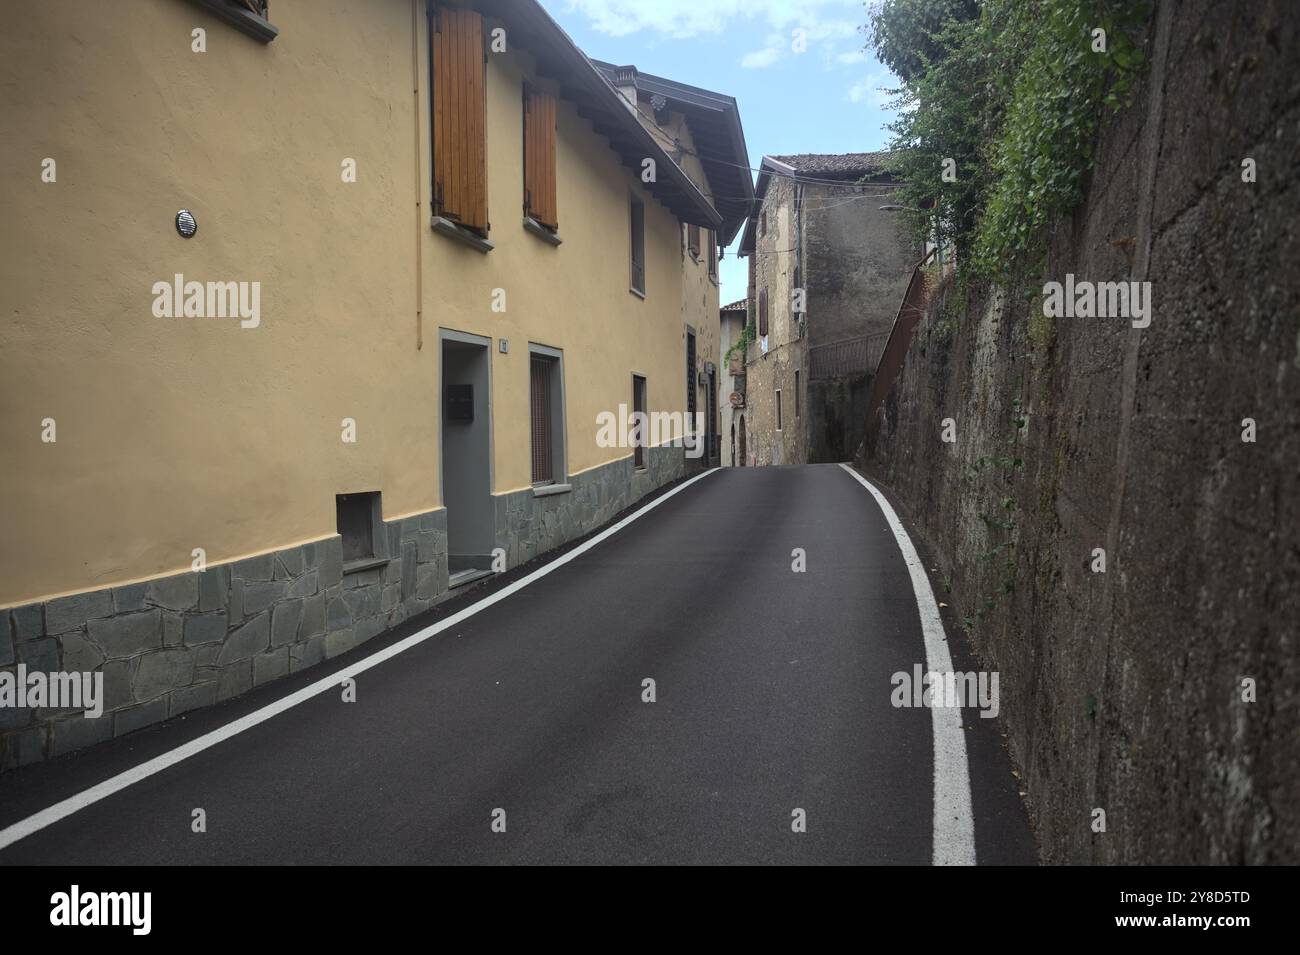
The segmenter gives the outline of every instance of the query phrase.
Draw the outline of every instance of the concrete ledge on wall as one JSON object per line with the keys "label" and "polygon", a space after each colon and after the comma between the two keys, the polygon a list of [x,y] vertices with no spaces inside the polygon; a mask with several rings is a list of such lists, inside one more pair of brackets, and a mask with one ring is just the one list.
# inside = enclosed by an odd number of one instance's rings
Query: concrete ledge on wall
{"label": "concrete ledge on wall", "polygon": [[551,231],[530,216],[523,217],[523,225],[526,231],[527,231],[553,246],[557,246],[562,243],[562,239],[555,233]]}
{"label": "concrete ledge on wall", "polygon": [[544,497],[557,494],[568,493],[572,491],[572,485],[567,483],[555,484],[535,486],[532,490],[534,497]]}
{"label": "concrete ledge on wall", "polygon": [[432,229],[436,232],[484,253],[491,251],[494,247],[493,243],[448,219],[440,216],[434,216],[432,220]]}
{"label": "concrete ledge on wall", "polygon": [[278,29],[267,20],[238,5],[225,0],[191,0],[197,5],[205,9],[234,28],[264,43],[269,43],[278,36]]}

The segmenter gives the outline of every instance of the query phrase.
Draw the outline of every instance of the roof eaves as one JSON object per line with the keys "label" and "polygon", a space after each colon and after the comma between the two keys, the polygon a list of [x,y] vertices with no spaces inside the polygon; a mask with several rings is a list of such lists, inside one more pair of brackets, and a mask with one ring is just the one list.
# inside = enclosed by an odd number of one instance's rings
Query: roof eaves
{"label": "roof eaves", "polygon": [[643,152],[644,157],[654,159],[657,177],[665,173],[672,187],[683,195],[689,209],[677,212],[678,217],[689,223],[716,229],[722,224],[722,216],[672,158],[645,128],[627,107],[624,99],[617,89],[545,10],[537,0],[511,0],[504,2],[490,0],[481,5],[508,23],[517,17],[543,38],[572,71],[572,83],[606,106],[612,122],[616,123]]}

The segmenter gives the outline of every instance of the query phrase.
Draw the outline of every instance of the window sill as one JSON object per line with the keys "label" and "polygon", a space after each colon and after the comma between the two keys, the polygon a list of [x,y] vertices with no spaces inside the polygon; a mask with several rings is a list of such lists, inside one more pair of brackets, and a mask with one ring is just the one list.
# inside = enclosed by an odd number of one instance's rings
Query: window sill
{"label": "window sill", "polygon": [[645,300],[647,296],[644,291],[639,290],[633,287],[629,288],[630,293],[636,295],[639,299]]}
{"label": "window sill", "polygon": [[390,558],[384,557],[365,557],[343,563],[343,576],[365,571],[386,565],[390,562]]}
{"label": "window sill", "polygon": [[486,254],[495,247],[492,242],[477,235],[450,220],[440,216],[434,216],[432,220],[432,227],[434,231],[464,244]]}
{"label": "window sill", "polygon": [[558,246],[562,243],[562,239],[557,234],[552,232],[542,225],[535,218],[528,216],[523,217],[523,226],[525,230],[538,237],[552,246]]}
{"label": "window sill", "polygon": [[278,28],[265,19],[226,0],[193,0],[196,4],[206,9],[216,17],[249,36],[264,43],[269,43],[278,36]]}
{"label": "window sill", "polygon": [[555,495],[569,492],[573,489],[571,484],[566,483],[562,484],[558,484],[538,485],[533,487],[533,495],[535,498]]}

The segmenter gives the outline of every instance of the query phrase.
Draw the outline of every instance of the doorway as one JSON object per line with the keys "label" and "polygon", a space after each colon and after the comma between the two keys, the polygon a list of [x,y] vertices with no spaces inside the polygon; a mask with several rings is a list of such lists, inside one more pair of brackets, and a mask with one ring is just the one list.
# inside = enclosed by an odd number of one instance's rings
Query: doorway
{"label": "doorway", "polygon": [[442,329],[441,336],[442,500],[447,510],[449,587],[461,586],[490,573],[495,537],[495,518],[491,490],[490,339]]}
{"label": "doorway", "polygon": [[739,457],[738,466],[747,466],[746,436],[745,417],[741,414],[736,430],[737,432]]}

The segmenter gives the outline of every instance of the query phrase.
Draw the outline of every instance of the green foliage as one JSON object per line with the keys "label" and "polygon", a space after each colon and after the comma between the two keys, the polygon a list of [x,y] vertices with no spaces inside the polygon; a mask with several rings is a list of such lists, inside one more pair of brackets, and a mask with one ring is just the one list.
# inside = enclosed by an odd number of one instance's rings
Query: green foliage
{"label": "green foliage", "polygon": [[[1100,0],[1047,0],[1016,80],[1002,130],[992,152],[993,185],[980,224],[975,248],[976,266],[986,273],[1004,272],[1027,251],[1053,217],[1071,211],[1083,197],[1084,178],[1092,164],[1097,129],[1104,107],[1116,108],[1130,88],[1143,57],[1132,36],[1147,18],[1141,3]],[[1105,30],[1107,52],[1093,52],[1093,29]]]}
{"label": "green foliage", "polygon": [[[942,241],[954,244],[960,269],[987,278],[999,278],[1038,246],[1046,224],[1077,206],[1093,159],[1097,130],[1105,110],[1120,107],[1145,59],[1137,43],[1151,10],[1150,0],[983,0],[975,16],[965,0],[884,0],[872,15],[870,33],[879,58],[905,81],[894,104],[899,111],[893,130],[894,172],[905,182],[899,201],[920,236],[937,230]],[[956,162],[956,182],[943,182],[944,160]],[[1093,52],[1095,29],[1105,30],[1106,52]]]}
{"label": "green foliage", "polygon": [[738,352],[744,357],[747,348],[755,339],[755,326],[751,323],[747,323],[744,327],[740,337],[730,347],[723,357],[723,364],[726,364],[734,353]]}
{"label": "green foliage", "polygon": [[978,3],[974,0],[894,0],[876,4],[872,11],[873,25],[871,39],[879,61],[907,83],[924,72],[928,64],[942,57],[942,49],[934,37],[949,20],[973,20],[978,14]]}

